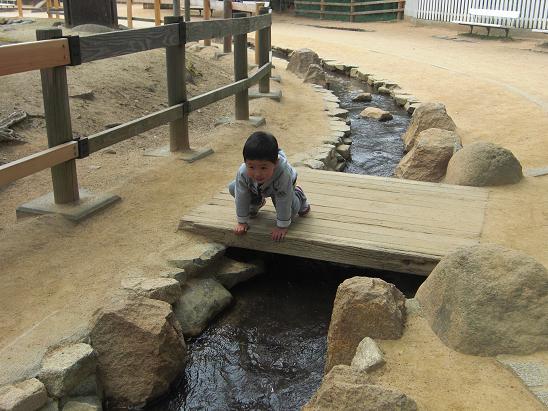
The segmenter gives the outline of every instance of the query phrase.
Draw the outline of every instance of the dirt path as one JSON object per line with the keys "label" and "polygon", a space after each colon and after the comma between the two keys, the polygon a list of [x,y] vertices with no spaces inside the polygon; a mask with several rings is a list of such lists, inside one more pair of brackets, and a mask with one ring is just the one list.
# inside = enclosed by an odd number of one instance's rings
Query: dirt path
{"label": "dirt path", "polygon": [[[2,229],[0,233],[1,277],[0,298],[0,383],[33,372],[45,348],[63,338],[75,338],[84,331],[91,313],[106,300],[126,275],[155,275],[166,268],[165,259],[177,256],[178,250],[195,246],[200,240],[176,231],[178,219],[185,211],[206,200],[232,177],[240,160],[242,142],[252,130],[246,125],[235,125],[213,128],[210,123],[217,113],[230,109],[230,102],[194,116],[192,145],[211,145],[217,153],[192,165],[173,158],[142,159],[141,152],[146,147],[164,145],[168,139],[165,129],[113,148],[121,157],[100,153],[78,163],[81,185],[97,191],[108,191],[121,195],[123,202],[77,226],[55,217],[34,218],[15,223],[13,206],[50,190],[47,172],[21,181],[0,194]],[[272,36],[274,45],[292,48],[310,47],[322,56],[358,64],[376,74],[396,81],[423,101],[442,101],[460,129],[465,144],[480,139],[490,140],[511,149],[526,168],[548,166],[548,145],[545,140],[548,127],[548,54],[530,51],[536,44],[531,40],[508,43],[473,39],[469,42],[439,39],[432,36],[456,37],[454,31],[438,27],[415,27],[407,23],[354,25],[374,32],[351,32],[303,26],[317,22],[276,16]],[[415,331],[400,342],[384,345],[391,365],[382,377],[384,382],[392,383],[411,395],[426,409],[471,409],[505,409],[507,404],[522,404],[521,409],[540,409],[538,404],[510,373],[497,366],[494,360],[457,355],[440,344],[436,337],[419,323],[408,328]],[[499,242],[525,251],[548,265],[548,251],[545,245],[548,238],[548,177],[526,178],[520,185],[492,190],[482,240]],[[316,145],[327,132],[328,123],[318,96],[281,68],[284,64],[276,62],[283,81],[284,98],[281,104],[270,101],[251,101],[251,112],[267,117],[267,128],[279,137],[282,146],[290,155]],[[152,102],[160,104],[155,92],[144,94],[142,99],[129,95],[136,118]],[[136,63],[123,70],[121,61],[119,76],[124,79],[132,78],[143,66]],[[163,83],[163,67],[151,64],[151,82]],[[112,110],[91,112],[101,122],[111,121]],[[469,391],[467,401],[454,403],[464,387],[478,387]],[[492,379],[475,377],[485,366],[494,372]],[[116,91],[108,91],[101,97],[104,104],[115,100]],[[426,362],[421,359],[428,346],[435,346]],[[410,337],[421,340],[404,349]],[[81,124],[85,136],[92,124]],[[416,377],[415,372],[430,376],[427,380]],[[82,102],[81,109],[84,113],[92,109]],[[17,78],[18,86],[23,87],[26,81]],[[27,95],[36,92],[29,84]],[[129,84],[127,93],[139,85]],[[494,401],[482,401],[490,394]],[[24,105],[17,96],[12,100]],[[166,90],[157,84],[158,92]],[[419,367],[413,361],[423,361]]]}

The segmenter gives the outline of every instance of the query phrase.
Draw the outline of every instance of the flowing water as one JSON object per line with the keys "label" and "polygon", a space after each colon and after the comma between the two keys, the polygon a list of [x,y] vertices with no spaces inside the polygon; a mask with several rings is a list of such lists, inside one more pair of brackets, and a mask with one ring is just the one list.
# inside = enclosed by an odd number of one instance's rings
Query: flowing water
{"label": "flowing water", "polygon": [[[338,265],[293,257],[238,250],[228,250],[233,258],[260,258],[265,261],[266,273],[233,288],[234,304],[199,336],[188,343],[188,359],[181,380],[168,397],[148,409],[152,411],[203,410],[299,410],[318,389],[322,378],[327,342],[327,334],[334,298],[338,285],[347,278],[357,275],[378,277],[395,284],[407,297],[412,297],[424,278]],[[355,103],[351,101],[359,90],[369,91],[366,85],[356,80],[341,76],[328,75],[331,87],[341,101],[341,106],[349,111],[353,139],[352,160],[346,171],[352,173],[391,176],[403,153],[403,145],[400,138],[409,121],[406,112],[395,105],[391,98],[374,94],[371,103]],[[394,119],[384,123],[359,117],[359,113],[369,104],[393,112]]]}

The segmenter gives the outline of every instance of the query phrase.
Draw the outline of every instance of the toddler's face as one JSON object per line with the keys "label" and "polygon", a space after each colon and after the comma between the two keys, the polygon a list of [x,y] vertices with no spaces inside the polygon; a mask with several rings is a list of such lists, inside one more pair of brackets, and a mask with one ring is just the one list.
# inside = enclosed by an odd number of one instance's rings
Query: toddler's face
{"label": "toddler's face", "polygon": [[252,179],[258,183],[261,184],[265,182],[271,178],[274,172],[277,162],[275,163],[265,160],[246,160],[245,162],[247,170],[247,175]]}

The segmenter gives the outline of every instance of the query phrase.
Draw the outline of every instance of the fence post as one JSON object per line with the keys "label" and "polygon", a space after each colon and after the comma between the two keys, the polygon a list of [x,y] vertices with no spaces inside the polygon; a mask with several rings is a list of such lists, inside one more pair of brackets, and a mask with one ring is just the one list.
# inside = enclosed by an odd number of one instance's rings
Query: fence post
{"label": "fence post", "polygon": [[[232,18],[232,0],[224,0],[223,5],[224,6],[223,11],[223,18],[226,19]],[[230,53],[232,50],[232,37],[230,34],[224,37],[223,48],[223,52],[226,53]]]}
{"label": "fence post", "polygon": [[[259,30],[258,32],[258,43],[256,43],[256,48],[259,52],[259,66],[261,67],[269,62],[270,54],[270,26]],[[270,72],[259,81],[259,93],[270,93]],[[260,11],[260,15],[268,14],[270,9],[262,7]]]}
{"label": "fence post", "polygon": [[[187,99],[185,78],[186,74],[185,59],[185,51],[184,36],[180,35],[181,43],[176,46],[166,47],[166,60],[167,80],[168,104],[171,106],[185,102]],[[188,128],[188,116],[185,112],[182,118],[174,121],[170,122],[170,152],[190,150]],[[185,30],[184,21],[181,16],[166,16],[164,20],[165,25],[179,23],[179,30]]]}
{"label": "fence post", "polygon": [[161,5],[161,0],[154,0],[154,4],[155,20],[155,26],[160,26],[161,24],[161,11],[160,13]]}
{"label": "fence post", "polygon": [[184,20],[188,22],[189,21],[191,20],[190,11],[190,0],[184,0],[184,12],[185,18]]}
{"label": "fence post", "polygon": [[22,0],[17,0],[18,15],[19,17],[23,17],[23,7]]}
{"label": "fence post", "polygon": [[[50,148],[72,140],[72,133],[66,69],[64,66],[40,70],[47,132],[48,144]],[[55,203],[60,204],[75,202],[79,200],[78,184],[75,160],[71,160],[51,168],[54,198]],[[37,40],[44,40],[62,37],[62,30],[58,29],[36,30]]]}
{"label": "fence post", "polygon": [[[259,38],[259,34],[257,30],[255,33],[255,64],[259,65],[260,59],[258,47]],[[254,15],[257,16],[259,15],[261,10],[264,6],[264,2],[257,2],[255,5],[255,11]]]}
{"label": "fence post", "polygon": [[[239,81],[248,77],[247,41],[247,33],[234,35],[234,71],[235,81]],[[235,94],[235,120],[249,120],[249,110],[248,89],[246,88],[243,90]],[[233,18],[241,18],[246,17],[246,13],[235,13]]]}
{"label": "fence post", "polygon": [[60,1],[58,0],[54,0],[54,8],[56,9],[55,12],[55,16],[58,20],[59,16],[60,4]]}
{"label": "fence post", "polygon": [[180,16],[181,14],[180,4],[180,0],[173,0],[173,6],[174,16]]}
{"label": "fence post", "polygon": [[132,13],[133,6],[132,4],[133,0],[127,0],[127,20],[128,28],[133,28]]}
{"label": "fence post", "polygon": [[[211,11],[210,4],[210,0],[203,0],[204,16],[204,20],[210,20]],[[211,46],[211,39],[204,39],[204,46]]]}
{"label": "fence post", "polygon": [[46,0],[46,9],[48,18],[52,18],[51,11],[52,4],[52,0]]}

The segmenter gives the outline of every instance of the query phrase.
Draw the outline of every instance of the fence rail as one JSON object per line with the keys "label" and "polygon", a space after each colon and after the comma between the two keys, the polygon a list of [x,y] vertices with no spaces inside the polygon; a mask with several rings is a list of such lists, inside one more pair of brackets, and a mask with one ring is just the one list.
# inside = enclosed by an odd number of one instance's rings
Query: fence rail
{"label": "fence rail", "polygon": [[[164,26],[92,35],[81,38],[77,36],[63,38],[60,29],[37,30],[38,41],[0,47],[0,76],[40,69],[45,106],[45,114],[49,149],[0,166],[0,186],[48,168],[52,169],[54,198],[56,203],[71,203],[78,200],[78,187],[76,175],[75,160],[164,124],[170,124],[170,151],[182,151],[189,149],[188,134],[188,114],[200,108],[233,95],[236,95],[235,116],[241,120],[249,119],[247,89],[252,85],[269,79],[272,65],[269,60],[271,16],[266,9],[261,9],[261,15],[249,17],[240,14],[228,19],[197,22],[185,22],[181,16],[166,17]],[[72,140],[72,135],[66,77],[66,66],[150,50],[165,47],[169,107],[156,112],[84,138]],[[235,82],[189,99],[186,95],[185,76],[185,42],[226,36],[234,36],[234,74]],[[261,40],[257,45],[261,56],[260,67],[250,76],[247,71],[247,32],[259,31]]]}
{"label": "fence rail", "polygon": [[[465,20],[469,18],[468,14],[468,10],[472,8],[512,11],[519,11],[520,15],[515,24],[515,28],[532,29],[548,29],[548,0],[407,0],[405,8],[405,12],[406,16],[413,17],[418,19],[445,22],[450,22],[456,20]],[[505,24],[504,18],[497,18],[481,17],[477,21],[483,23]]]}

